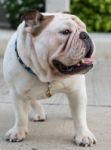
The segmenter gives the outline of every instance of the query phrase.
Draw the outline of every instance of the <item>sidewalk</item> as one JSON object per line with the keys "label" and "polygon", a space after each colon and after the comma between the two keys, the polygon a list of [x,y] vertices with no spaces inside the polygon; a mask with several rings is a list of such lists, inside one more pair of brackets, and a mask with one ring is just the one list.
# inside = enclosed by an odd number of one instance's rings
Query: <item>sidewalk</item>
{"label": "sidewalk", "polygon": [[[29,122],[29,134],[23,143],[10,143],[5,141],[4,138],[5,132],[10,128],[11,128],[14,122],[14,116],[12,107],[11,102],[11,100],[8,95],[8,91],[3,79],[2,73],[1,71],[0,78],[0,120],[0,150],[26,150],[24,149],[31,150],[76,150],[87,149],[85,148],[79,148],[74,145],[72,141],[72,139],[74,135],[74,131],[73,124],[70,113],[67,103],[67,100],[64,96],[64,101],[62,95],[58,96],[56,96],[52,99],[43,102],[48,118],[46,122],[36,123]],[[90,128],[93,132],[98,140],[97,145],[91,148],[86,148],[89,150],[110,150],[111,144],[111,93],[110,95],[111,89],[110,87],[111,83],[111,77],[110,79],[111,71],[111,66],[110,68],[106,67],[111,64],[111,60],[110,62],[105,64],[100,62],[101,66],[102,64],[102,70],[96,69],[96,71],[93,70],[92,72],[87,75],[87,80],[88,102],[88,124]],[[98,71],[97,75],[95,73]]]}
{"label": "sidewalk", "polygon": [[[55,95],[52,99],[43,101],[42,102],[45,108],[48,118],[46,122],[41,122],[35,123],[29,122],[29,133],[27,137],[24,142],[16,143],[10,143],[5,141],[4,138],[5,132],[10,128],[11,128],[14,122],[14,116],[10,97],[9,99],[8,90],[3,78],[2,67],[2,62],[3,60],[1,56],[0,61],[0,150],[57,150],[79,150],[83,149],[92,150],[110,150],[111,148],[111,91],[111,34],[90,34],[94,40],[96,44],[97,49],[96,56],[96,65],[93,70],[89,72],[86,76],[87,89],[88,97],[88,123],[89,127],[95,135],[98,141],[96,146],[89,148],[79,148],[73,144],[72,139],[74,135],[74,131],[73,124],[70,113],[68,105],[67,98],[62,95]],[[3,46],[5,47],[7,41],[10,37],[13,31],[9,32],[5,31],[0,31],[0,53],[2,57],[4,50]]]}
{"label": "sidewalk", "polygon": [[2,103],[1,105],[0,103],[0,119],[1,117],[0,126],[0,149],[3,150],[87,150],[110,150],[111,148],[111,119],[110,121],[111,115],[111,108],[105,107],[88,107],[88,125],[95,135],[98,141],[96,146],[89,148],[80,148],[74,145],[72,141],[73,135],[74,137],[74,132],[72,120],[70,116],[69,109],[67,105],[45,105],[45,107],[47,114],[48,118],[46,122],[40,122],[36,123],[30,122],[29,125],[29,133],[25,141],[17,143],[10,143],[5,141],[4,139],[4,135],[7,130],[11,127],[12,127],[14,121],[14,117],[11,104],[6,104]]}

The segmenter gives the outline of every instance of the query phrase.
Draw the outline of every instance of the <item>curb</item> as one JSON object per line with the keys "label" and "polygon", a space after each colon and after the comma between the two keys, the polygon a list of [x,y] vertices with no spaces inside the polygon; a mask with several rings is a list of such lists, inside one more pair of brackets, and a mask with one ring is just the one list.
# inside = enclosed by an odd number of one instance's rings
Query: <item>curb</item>
{"label": "curb", "polygon": [[111,58],[111,33],[90,33],[90,35],[92,38],[95,44],[96,50],[96,55],[97,57],[101,57],[102,55],[103,58],[107,58],[107,59]]}
{"label": "curb", "polygon": [[[97,57],[101,57],[101,56],[105,58],[110,58],[111,56],[111,33],[90,33],[90,35],[92,38],[95,44],[96,48],[96,55]],[[0,56],[3,57],[4,53],[5,50],[8,42],[14,32],[14,30],[2,30],[1,28],[0,33]]]}
{"label": "curb", "polygon": [[0,29],[0,57],[2,57],[3,56],[8,42],[14,32],[13,30],[6,30],[2,29],[4,30]]}

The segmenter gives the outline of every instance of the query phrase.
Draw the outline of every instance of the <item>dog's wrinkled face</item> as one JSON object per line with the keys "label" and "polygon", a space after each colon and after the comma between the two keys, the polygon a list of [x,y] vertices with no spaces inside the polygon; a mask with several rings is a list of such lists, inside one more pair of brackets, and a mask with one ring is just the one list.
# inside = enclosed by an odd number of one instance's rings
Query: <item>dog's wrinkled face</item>
{"label": "dog's wrinkled face", "polygon": [[62,13],[48,13],[40,14],[39,12],[35,11],[31,11],[22,16],[25,21],[26,27],[26,31],[30,33],[31,33],[33,43],[37,56],[36,56],[43,71],[47,73],[50,77],[51,75],[50,74],[58,76],[65,75],[69,75],[85,73],[90,70],[93,66],[93,62],[91,57],[93,53],[94,49],[94,47],[93,43],[86,30],[85,24],[77,17],[73,15]]}

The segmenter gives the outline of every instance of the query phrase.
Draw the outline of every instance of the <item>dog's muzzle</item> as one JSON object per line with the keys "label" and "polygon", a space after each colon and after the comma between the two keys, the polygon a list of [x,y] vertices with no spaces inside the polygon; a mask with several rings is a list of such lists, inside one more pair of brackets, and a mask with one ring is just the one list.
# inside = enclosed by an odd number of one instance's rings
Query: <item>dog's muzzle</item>
{"label": "dog's muzzle", "polygon": [[60,61],[61,60],[54,59],[53,62],[54,67],[60,72],[60,73],[65,74],[71,75],[79,73],[87,73],[93,66],[93,61],[92,63],[91,58],[94,48],[93,43],[89,36],[86,32],[82,32],[79,34],[79,38],[84,42],[86,49],[86,53],[83,59],[80,60],[79,63],[69,66],[67,66]]}

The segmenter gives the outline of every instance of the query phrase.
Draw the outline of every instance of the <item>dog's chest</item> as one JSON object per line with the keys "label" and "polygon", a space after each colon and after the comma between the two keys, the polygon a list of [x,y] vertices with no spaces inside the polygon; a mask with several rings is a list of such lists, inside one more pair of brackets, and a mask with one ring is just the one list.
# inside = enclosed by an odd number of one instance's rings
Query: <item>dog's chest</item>
{"label": "dog's chest", "polygon": [[29,82],[23,81],[20,83],[20,81],[17,85],[19,86],[16,87],[19,94],[25,98],[28,99],[26,98],[31,99],[42,99],[47,98],[51,96],[56,93],[60,92],[64,92],[65,90],[64,84],[61,82],[53,82],[49,84],[50,83],[44,83],[34,80],[33,80]]}

